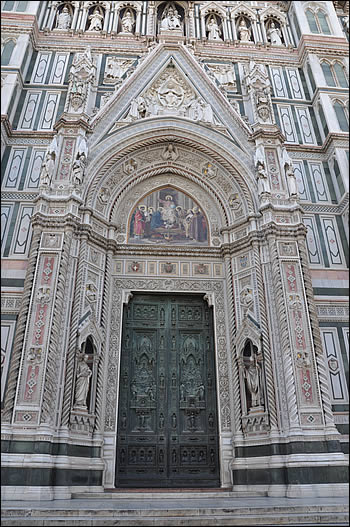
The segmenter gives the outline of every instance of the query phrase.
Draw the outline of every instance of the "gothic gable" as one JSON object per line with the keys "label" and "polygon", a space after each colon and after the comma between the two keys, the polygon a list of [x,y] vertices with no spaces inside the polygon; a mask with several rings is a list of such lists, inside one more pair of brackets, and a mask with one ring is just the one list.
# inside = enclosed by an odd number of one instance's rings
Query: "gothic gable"
{"label": "gothic gable", "polygon": [[123,84],[92,119],[90,124],[94,132],[94,146],[112,133],[132,122],[151,117],[155,118],[167,115],[176,118],[185,118],[202,125],[211,126],[227,134],[241,150],[250,152],[251,148],[248,142],[251,130],[214,83],[210,82],[206,73],[184,46],[179,45],[159,44],[141,63]]}

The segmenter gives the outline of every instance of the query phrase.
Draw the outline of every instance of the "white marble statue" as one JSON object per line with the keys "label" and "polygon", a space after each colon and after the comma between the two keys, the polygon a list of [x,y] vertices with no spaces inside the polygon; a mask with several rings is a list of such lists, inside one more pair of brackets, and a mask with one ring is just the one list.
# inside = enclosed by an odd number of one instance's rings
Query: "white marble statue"
{"label": "white marble statue", "polygon": [[272,46],[273,45],[282,45],[282,35],[280,29],[276,27],[274,22],[271,22],[270,28],[268,29],[267,34],[268,40],[270,40]]}
{"label": "white marble statue", "polygon": [[244,373],[248,390],[251,396],[251,405],[254,409],[254,407],[260,406],[260,397],[261,393],[260,378],[260,367],[256,355],[251,356],[249,365],[245,367]]}
{"label": "white marble statue", "polygon": [[56,29],[66,30],[70,28],[71,21],[71,17],[69,13],[68,7],[64,7],[57,17],[57,24]]}
{"label": "white marble statue", "polygon": [[212,108],[210,104],[208,103],[207,103],[201,99],[200,102],[201,105],[203,110],[202,121],[206,123],[213,124],[214,122],[214,116]]}
{"label": "white marble statue", "polygon": [[88,31],[102,31],[103,27],[103,22],[104,18],[100,13],[98,9],[96,8],[93,12],[93,14],[89,16],[90,25],[88,29]]}
{"label": "white marble statue", "polygon": [[282,159],[282,162],[286,177],[288,185],[289,191],[291,197],[297,197],[298,194],[297,185],[296,179],[294,171],[293,164],[292,160],[287,151],[285,147],[284,148],[283,146],[281,155]]}
{"label": "white marble statue", "polygon": [[132,34],[135,23],[135,21],[133,13],[128,9],[124,14],[121,21],[122,28],[122,32],[120,33],[127,34]]}
{"label": "white marble statue", "polygon": [[56,136],[54,136],[50,144],[47,149],[46,155],[41,168],[40,179],[40,184],[43,186],[50,186],[53,178],[55,168],[55,164],[58,152],[58,145]]}
{"label": "white marble statue", "polygon": [[84,355],[78,362],[75,390],[75,397],[74,406],[87,410],[87,406],[86,401],[89,389],[90,379],[92,372],[90,368],[87,363],[88,355]]}
{"label": "white marble statue", "polygon": [[177,10],[174,5],[171,5],[166,7],[163,13],[161,22],[160,27],[163,30],[174,30],[181,29],[181,18]]}
{"label": "white marble statue", "polygon": [[238,28],[239,38],[242,41],[250,41],[250,30],[247,26],[244,18],[243,18]]}
{"label": "white marble statue", "polygon": [[207,23],[208,39],[211,40],[222,40],[221,36],[221,31],[214,16],[211,16],[211,17],[208,24]]}
{"label": "white marble statue", "polygon": [[271,193],[269,181],[265,168],[265,162],[264,147],[261,145],[259,145],[256,150],[255,154],[254,159],[256,170],[256,175],[258,183],[258,195],[267,194]]}
{"label": "white marble statue", "polygon": [[40,180],[40,184],[43,186],[49,187],[51,183],[54,172],[55,162],[55,157],[53,153],[47,152],[41,168]]}
{"label": "white marble statue", "polygon": [[258,162],[257,167],[257,177],[256,175],[258,182],[258,195],[260,196],[263,194],[267,194],[271,193],[268,177],[264,166],[261,162]]}

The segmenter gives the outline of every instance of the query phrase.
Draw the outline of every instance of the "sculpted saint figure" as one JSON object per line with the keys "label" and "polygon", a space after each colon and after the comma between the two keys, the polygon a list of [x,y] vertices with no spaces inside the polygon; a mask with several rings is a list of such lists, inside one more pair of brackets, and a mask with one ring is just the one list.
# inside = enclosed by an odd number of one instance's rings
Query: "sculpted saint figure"
{"label": "sculpted saint figure", "polygon": [[163,14],[161,23],[160,28],[164,30],[173,30],[180,29],[181,27],[181,18],[177,10],[174,6],[171,5],[165,9]]}
{"label": "sculpted saint figure", "polygon": [[92,372],[87,363],[88,355],[84,355],[79,361],[77,371],[76,383],[75,388],[75,401],[74,405],[82,408],[87,409],[86,402],[87,397],[90,383],[90,379]]}
{"label": "sculpted saint figure", "polygon": [[47,152],[46,157],[42,165],[41,173],[40,177],[41,183],[41,185],[45,186],[49,186],[51,184],[52,178],[54,171],[55,162],[54,159],[54,154],[51,152]]}
{"label": "sculpted saint figure", "polygon": [[270,28],[267,32],[268,39],[271,41],[271,45],[282,45],[282,38],[281,40],[282,35],[280,29],[276,27],[274,22],[271,22]]}
{"label": "sculpted saint figure", "polygon": [[208,39],[211,40],[222,40],[221,36],[221,31],[214,16],[213,15],[210,19],[209,23],[207,25],[207,29],[209,33],[208,35]]}
{"label": "sculpted saint figure", "polygon": [[68,7],[64,7],[59,15],[58,14],[57,21],[57,29],[59,29],[66,30],[70,28],[71,21],[71,17],[69,13]]}
{"label": "sculpted saint figure", "polygon": [[121,22],[122,28],[122,33],[129,33],[127,34],[133,33],[133,28],[135,23],[133,14],[132,14],[130,10],[127,10],[124,14]]}
{"label": "sculpted saint figure", "polygon": [[247,26],[244,18],[243,18],[238,28],[239,34],[239,39],[242,41],[250,41],[250,31]]}
{"label": "sculpted saint figure", "polygon": [[267,175],[264,166],[264,164],[259,161],[257,164],[257,169],[258,189],[258,193],[259,197],[262,194],[267,193],[271,193],[270,187]]}
{"label": "sculpted saint figure", "polygon": [[260,382],[260,367],[257,360],[257,358],[255,355],[250,357],[250,364],[245,368],[244,372],[248,389],[251,395],[251,406],[255,407],[260,405],[260,389],[261,391]]}
{"label": "sculpted saint figure", "polygon": [[90,27],[89,25],[88,31],[101,31],[103,28],[103,22],[104,18],[100,13],[98,9],[96,8],[93,13],[93,14],[89,16],[89,20],[91,20]]}
{"label": "sculpted saint figure", "polygon": [[74,162],[72,167],[73,173],[73,178],[74,184],[78,186],[82,184],[85,170],[86,162],[86,157],[84,153],[79,154]]}

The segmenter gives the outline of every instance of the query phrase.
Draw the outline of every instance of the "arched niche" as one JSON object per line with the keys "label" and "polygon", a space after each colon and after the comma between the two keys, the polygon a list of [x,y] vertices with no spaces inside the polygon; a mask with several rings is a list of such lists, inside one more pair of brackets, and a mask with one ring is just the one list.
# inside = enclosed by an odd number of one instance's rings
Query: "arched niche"
{"label": "arched niche", "polygon": [[156,19],[156,34],[160,34],[166,32],[173,32],[180,33],[186,37],[186,15],[184,7],[180,3],[176,2],[169,1],[161,3],[157,8]]}
{"label": "arched niche", "polygon": [[207,246],[209,238],[209,224],[205,212],[197,201],[193,200],[192,197],[173,186],[165,186],[152,191],[142,197],[130,212],[127,226],[127,244],[145,244],[153,246],[162,245]]}

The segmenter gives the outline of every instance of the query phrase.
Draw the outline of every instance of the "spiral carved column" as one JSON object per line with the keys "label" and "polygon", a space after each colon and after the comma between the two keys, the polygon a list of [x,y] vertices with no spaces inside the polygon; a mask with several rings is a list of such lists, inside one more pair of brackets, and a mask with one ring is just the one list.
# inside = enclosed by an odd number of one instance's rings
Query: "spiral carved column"
{"label": "spiral carved column", "polygon": [[240,389],[238,365],[236,354],[236,348],[235,344],[236,336],[235,309],[233,282],[231,259],[227,256],[225,259],[225,263],[228,293],[228,307],[229,317],[230,339],[231,354],[232,374],[233,397],[234,409],[234,435],[242,434],[241,412]]}
{"label": "spiral carved column", "polygon": [[70,320],[70,331],[67,355],[65,379],[61,425],[64,426],[68,426],[69,422],[73,389],[73,377],[75,361],[75,357],[78,329],[79,317],[82,301],[83,281],[87,250],[87,240],[84,236],[81,241],[75,287],[71,319]]}
{"label": "spiral carved column", "polygon": [[267,391],[270,425],[272,429],[277,429],[278,425],[276,404],[275,391],[275,384],[272,367],[272,359],[270,346],[268,326],[265,305],[265,294],[263,278],[262,279],[261,262],[258,244],[253,244],[254,259],[258,290],[262,336],[262,340],[264,357],[264,366],[266,375]]}
{"label": "spiral carved column", "polygon": [[[95,430],[102,431],[103,427],[103,417],[102,410],[103,406],[104,384],[104,366],[107,352],[106,345],[106,339],[102,344],[100,360],[98,366],[96,397],[96,411]],[[101,325],[106,335],[109,320],[108,316],[110,283],[111,283],[112,259],[113,253],[109,250],[106,256],[104,285],[103,294],[103,302],[101,312]]]}

